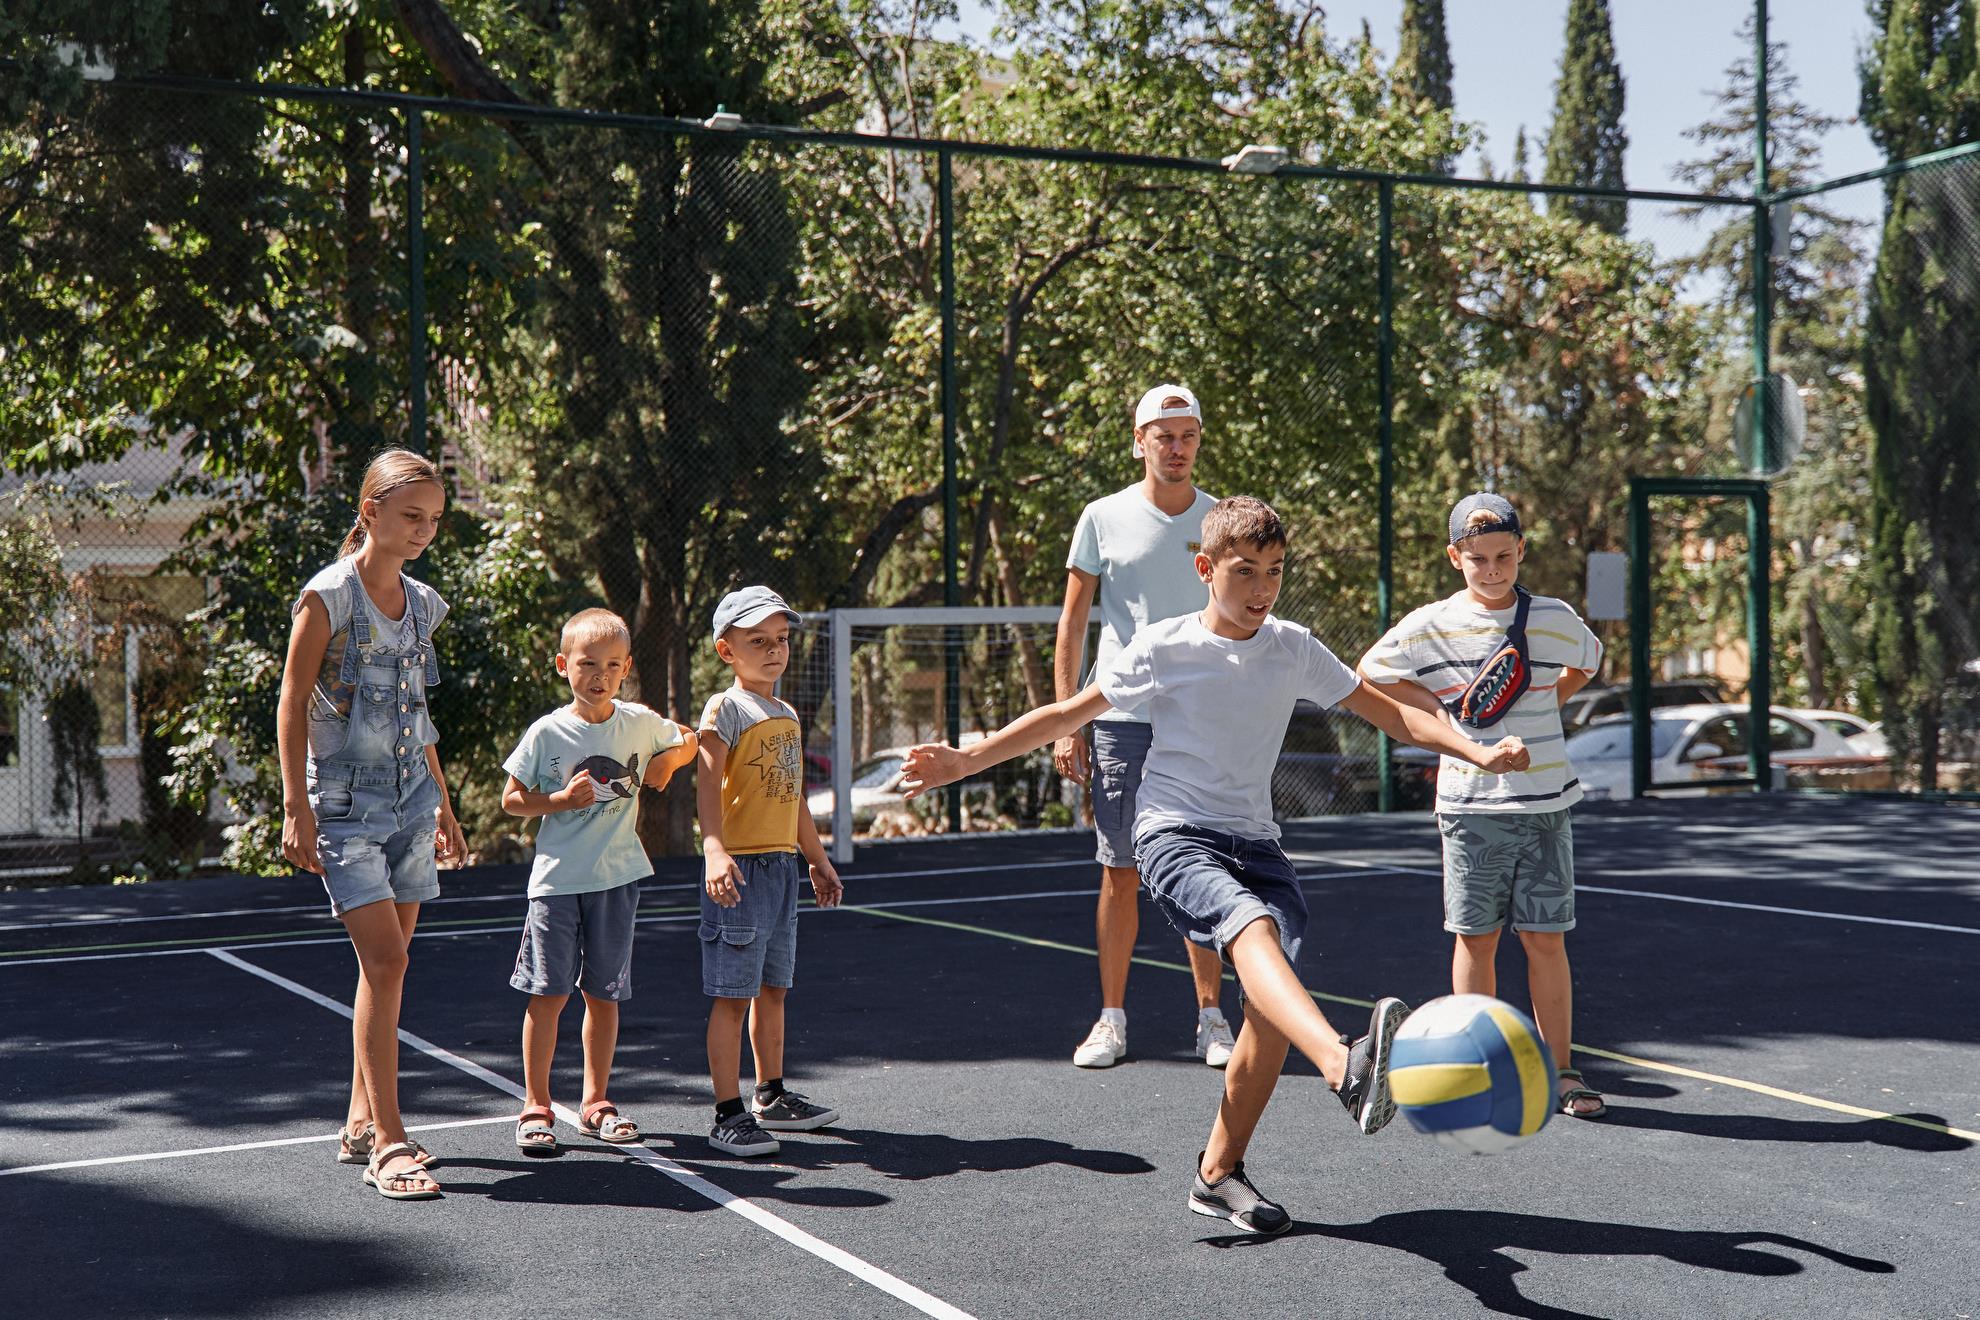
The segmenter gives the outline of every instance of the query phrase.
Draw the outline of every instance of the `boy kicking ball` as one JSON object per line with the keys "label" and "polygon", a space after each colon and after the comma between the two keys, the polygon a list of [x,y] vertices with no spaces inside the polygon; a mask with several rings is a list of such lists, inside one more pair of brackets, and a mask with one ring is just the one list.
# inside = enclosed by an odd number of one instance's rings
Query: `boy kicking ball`
{"label": "boy kicking ball", "polygon": [[936,743],[912,749],[903,782],[910,797],[969,776],[1074,732],[1108,709],[1149,711],[1153,734],[1137,804],[1134,840],[1143,883],[1172,926],[1189,940],[1213,949],[1234,969],[1241,986],[1244,1017],[1207,1147],[1200,1153],[1188,1204],[1195,1213],[1227,1219],[1246,1233],[1275,1234],[1291,1227],[1289,1214],[1259,1191],[1244,1170],[1243,1157],[1293,1045],[1317,1066],[1361,1132],[1373,1135],[1394,1116],[1387,1078],[1390,1043],[1408,1008],[1395,997],[1379,1000],[1359,1040],[1338,1033],[1293,971],[1308,918],[1306,900],[1270,813],[1270,777],[1297,699],[1346,708],[1397,738],[1497,771],[1525,766],[1527,752],[1516,737],[1480,747],[1424,712],[1406,709],[1360,679],[1306,629],[1270,616],[1282,580],[1288,537],[1279,516],[1261,500],[1237,496],[1218,502],[1205,517],[1196,568],[1211,593],[1205,610],[1148,626],[1075,697],[1036,709],[964,751]]}

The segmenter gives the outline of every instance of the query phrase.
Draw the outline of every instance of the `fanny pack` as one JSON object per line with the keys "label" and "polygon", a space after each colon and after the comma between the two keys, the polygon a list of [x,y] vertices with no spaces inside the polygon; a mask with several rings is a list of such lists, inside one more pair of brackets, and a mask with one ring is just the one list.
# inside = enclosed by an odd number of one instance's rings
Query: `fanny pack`
{"label": "fanny pack", "polygon": [[1463,691],[1444,706],[1453,719],[1472,728],[1486,728],[1498,722],[1530,687],[1531,675],[1526,628],[1531,596],[1524,587],[1514,586],[1517,600],[1514,620]]}

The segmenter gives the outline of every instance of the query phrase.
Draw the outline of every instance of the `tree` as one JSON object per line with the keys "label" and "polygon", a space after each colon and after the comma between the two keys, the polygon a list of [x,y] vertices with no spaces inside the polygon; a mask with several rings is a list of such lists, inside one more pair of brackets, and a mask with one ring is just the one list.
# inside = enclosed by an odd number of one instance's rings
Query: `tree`
{"label": "tree", "polygon": [[[1863,349],[1867,413],[1872,431],[1873,653],[1886,728],[1900,758],[1915,758],[1919,787],[1938,788],[1948,706],[1961,665],[1980,654],[1980,563],[1972,532],[1972,512],[1980,502],[1980,279],[1970,209],[1971,165],[1894,175],[1887,183],[1885,219],[1872,282]],[[1972,0],[1871,0],[1874,34],[1861,68],[1861,115],[1874,140],[1892,162],[1980,137],[1980,14]]]}
{"label": "tree", "polygon": [[[1570,0],[1561,70],[1556,83],[1554,113],[1547,140],[1542,182],[1557,185],[1575,185],[1617,189],[1624,188],[1624,159],[1628,141],[1623,125],[1625,86],[1616,58],[1607,0]],[[1621,234],[1627,225],[1627,203],[1621,199],[1554,197],[1550,204],[1612,233]]]}
{"label": "tree", "polygon": [[[1398,99],[1418,114],[1441,113],[1448,117],[1453,110],[1452,63],[1445,23],[1444,0],[1404,0],[1400,21],[1400,39],[1393,74]],[[1431,164],[1437,173],[1450,173],[1452,160],[1443,157]]]}
{"label": "tree", "polygon": [[[1768,276],[1772,310],[1770,353],[1775,368],[1797,381],[1809,420],[1805,454],[1774,487],[1773,523],[1779,608],[1774,615],[1774,690],[1782,699],[1817,707],[1863,699],[1871,594],[1863,564],[1869,523],[1867,449],[1859,371],[1863,309],[1861,223],[1825,205],[1820,197],[1793,203],[1787,243],[1775,251]],[[1719,364],[1702,418],[1705,443],[1721,460],[1732,452],[1731,419],[1737,397],[1750,381],[1753,280],[1753,218],[1745,208],[1687,207],[1685,218],[1718,220],[1698,253],[1673,265],[1675,277],[1699,280],[1709,296]],[[1700,192],[1722,196],[1753,191],[1754,84],[1752,62],[1742,58],[1729,65],[1711,117],[1685,132],[1704,154],[1677,167],[1676,176]],[[1779,42],[1767,48],[1769,100],[1769,189],[1780,190],[1817,181],[1823,138],[1843,121],[1814,110],[1797,96],[1798,81]],[[1727,562],[1734,594],[1743,589],[1743,564]],[[1744,47],[1751,48],[1755,29],[1750,15],[1740,29]]]}

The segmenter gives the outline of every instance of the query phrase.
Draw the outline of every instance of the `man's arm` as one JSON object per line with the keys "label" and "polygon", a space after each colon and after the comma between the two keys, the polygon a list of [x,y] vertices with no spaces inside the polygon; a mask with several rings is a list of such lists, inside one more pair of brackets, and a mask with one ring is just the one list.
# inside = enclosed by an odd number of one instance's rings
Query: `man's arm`
{"label": "man's arm", "polygon": [[[1083,662],[1083,649],[1099,579],[1097,575],[1069,566],[1066,594],[1055,636],[1054,667],[1055,698],[1061,702],[1077,694],[1079,677]],[[1087,746],[1076,732],[1059,738],[1054,745],[1054,763],[1060,774],[1080,784],[1088,782],[1090,775]]]}
{"label": "man's arm", "polygon": [[907,798],[914,798],[935,787],[957,781],[1046,745],[1084,726],[1110,707],[1096,682],[1072,698],[1035,709],[961,752],[942,744],[923,744],[909,751],[902,783]]}
{"label": "man's arm", "polygon": [[1509,736],[1490,746],[1477,745],[1428,712],[1400,704],[1364,678],[1340,705],[1396,739],[1451,756],[1495,774],[1525,769],[1530,758],[1521,739]]}

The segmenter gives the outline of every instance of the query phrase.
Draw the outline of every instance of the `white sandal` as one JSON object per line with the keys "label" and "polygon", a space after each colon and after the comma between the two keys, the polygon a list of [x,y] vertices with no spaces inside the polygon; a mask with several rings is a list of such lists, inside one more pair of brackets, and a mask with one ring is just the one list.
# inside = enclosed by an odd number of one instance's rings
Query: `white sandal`
{"label": "white sandal", "polygon": [[[402,1200],[435,1199],[441,1195],[440,1187],[417,1161],[418,1147],[411,1141],[401,1141],[384,1146],[374,1151],[363,1175],[363,1181],[388,1199]],[[382,1172],[383,1166],[391,1160],[402,1156],[411,1157],[415,1161],[408,1170],[396,1174]],[[411,1184],[396,1189],[388,1184]]]}

